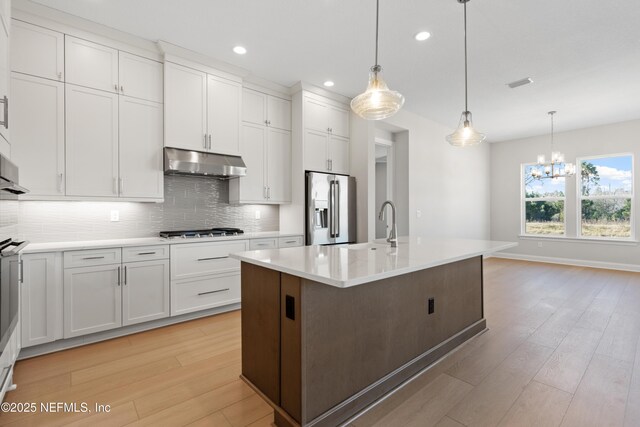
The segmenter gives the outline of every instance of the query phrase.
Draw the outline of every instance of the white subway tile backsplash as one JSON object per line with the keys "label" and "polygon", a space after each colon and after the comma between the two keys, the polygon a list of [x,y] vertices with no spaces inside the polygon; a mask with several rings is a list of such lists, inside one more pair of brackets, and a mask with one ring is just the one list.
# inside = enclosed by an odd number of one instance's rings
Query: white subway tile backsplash
{"label": "white subway tile backsplash", "polygon": [[[35,242],[87,240],[157,236],[159,231],[196,228],[225,227],[238,227],[248,232],[269,231],[277,231],[279,226],[279,209],[277,205],[246,205],[234,206],[228,204],[228,183],[210,178],[175,176],[165,176],[165,192],[164,203],[100,202],[75,202],[21,201],[13,214],[13,218],[18,218],[17,233],[20,238]],[[112,210],[119,210],[120,222],[110,222],[110,214]],[[255,220],[255,210],[261,211],[261,220]]]}

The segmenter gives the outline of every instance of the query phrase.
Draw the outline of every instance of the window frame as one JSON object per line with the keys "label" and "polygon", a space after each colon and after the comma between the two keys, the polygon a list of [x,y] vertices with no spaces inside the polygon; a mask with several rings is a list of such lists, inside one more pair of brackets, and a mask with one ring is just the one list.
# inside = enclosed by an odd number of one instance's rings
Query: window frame
{"label": "window frame", "polygon": [[[576,238],[582,240],[592,240],[615,241],[626,242],[628,241],[636,241],[635,212],[635,158],[633,153],[628,152],[620,153],[577,157],[576,160],[576,221]],[[582,196],[582,185],[581,178],[582,162],[595,159],[613,158],[614,157],[631,157],[631,196],[614,195]],[[603,200],[610,199],[631,199],[630,226],[630,237],[601,236],[582,236],[582,200],[597,200],[599,199]]]}
{"label": "window frame", "polygon": [[[520,183],[521,201],[521,227],[520,236],[524,237],[543,238],[567,238],[567,204],[566,177],[565,180],[564,197],[546,197],[526,198],[526,187],[525,180],[526,168],[529,166],[537,166],[536,162],[521,163]],[[563,221],[564,229],[563,234],[531,234],[526,232],[526,202],[536,202],[538,201],[563,201],[564,217]]]}

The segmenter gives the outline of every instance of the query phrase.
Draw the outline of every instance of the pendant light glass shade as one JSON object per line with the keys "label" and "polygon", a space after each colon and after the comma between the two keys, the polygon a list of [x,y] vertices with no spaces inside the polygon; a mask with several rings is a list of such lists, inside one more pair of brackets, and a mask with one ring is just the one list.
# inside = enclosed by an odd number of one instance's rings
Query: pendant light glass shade
{"label": "pendant light glass shade", "polygon": [[473,127],[471,112],[466,111],[462,113],[458,127],[456,131],[446,137],[446,139],[451,145],[459,147],[465,147],[477,145],[484,141],[487,135],[477,132]]}
{"label": "pendant light glass shade", "polygon": [[375,57],[375,65],[370,68],[368,87],[365,92],[353,98],[350,105],[354,113],[367,120],[381,120],[392,116],[404,105],[404,97],[399,92],[390,90],[382,77],[382,68],[378,63],[378,46],[379,24],[379,0],[376,0],[376,24]]}
{"label": "pendant light glass shade", "polygon": [[464,66],[465,88],[465,111],[462,113],[457,130],[445,138],[451,145],[459,147],[465,147],[477,145],[484,141],[486,137],[486,135],[476,131],[473,127],[472,115],[468,108],[468,76],[467,53],[467,21],[466,4],[471,0],[457,0],[458,3],[462,3],[464,7]]}
{"label": "pendant light glass shade", "polygon": [[387,118],[394,115],[403,105],[405,100],[403,95],[396,91],[390,90],[382,77],[382,69],[379,65],[371,68],[369,76],[369,82],[365,92],[355,97],[351,102],[351,107],[354,112],[361,117],[367,120],[379,120]]}

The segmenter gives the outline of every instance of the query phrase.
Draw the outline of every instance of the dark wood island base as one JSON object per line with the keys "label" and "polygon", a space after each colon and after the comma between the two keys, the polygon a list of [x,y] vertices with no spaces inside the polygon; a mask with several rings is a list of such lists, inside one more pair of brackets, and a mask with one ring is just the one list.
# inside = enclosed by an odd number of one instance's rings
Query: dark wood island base
{"label": "dark wood island base", "polygon": [[242,261],[242,378],[274,407],[276,426],[337,426],[347,421],[461,344],[487,328],[483,314],[482,255],[472,258],[356,286],[341,288],[305,279]]}

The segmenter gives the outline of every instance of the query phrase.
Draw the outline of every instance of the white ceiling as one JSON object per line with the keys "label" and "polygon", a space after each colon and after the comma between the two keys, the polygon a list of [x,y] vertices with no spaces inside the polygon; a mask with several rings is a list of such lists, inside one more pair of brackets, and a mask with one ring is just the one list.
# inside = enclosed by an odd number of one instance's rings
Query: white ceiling
{"label": "white ceiling", "polygon": [[[640,2],[635,0],[474,0],[468,3],[469,37],[469,107],[473,114],[476,128],[487,134],[490,141],[499,141],[547,133],[550,127],[546,111],[557,110],[556,129],[560,131],[640,118]],[[256,75],[289,87],[300,80],[319,85],[327,79],[335,80],[334,91],[352,97],[365,89],[368,69],[373,63],[375,0],[34,0],[39,3],[151,40],[164,40],[244,68]],[[380,0],[380,59],[389,87],[406,95],[405,108],[451,127],[456,127],[463,108],[463,58],[462,5],[453,0]],[[531,76],[534,84],[510,90],[505,83]],[[430,31],[433,35],[428,41],[419,43],[412,36],[420,30]],[[245,56],[237,56],[230,50],[239,43],[249,50]]]}

